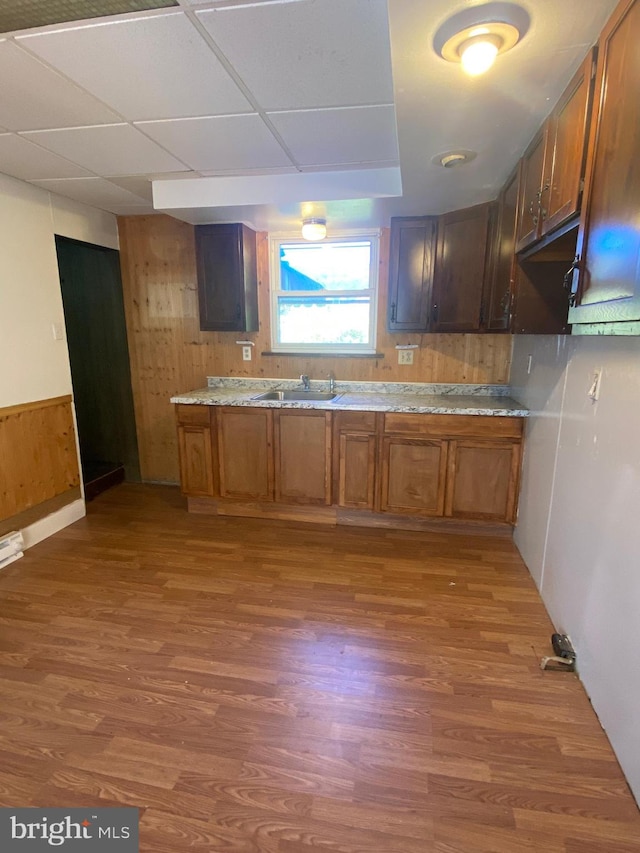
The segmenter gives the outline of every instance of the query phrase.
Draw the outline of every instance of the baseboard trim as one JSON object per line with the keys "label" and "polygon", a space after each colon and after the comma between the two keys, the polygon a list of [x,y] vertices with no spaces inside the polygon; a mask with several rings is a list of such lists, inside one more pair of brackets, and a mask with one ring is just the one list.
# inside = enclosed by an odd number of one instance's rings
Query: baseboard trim
{"label": "baseboard trim", "polygon": [[85,500],[78,499],[22,529],[25,550],[49,537],[84,517],[86,513]]}
{"label": "baseboard trim", "polygon": [[216,516],[257,518],[310,523],[332,526],[351,526],[380,528],[390,530],[399,530],[498,536],[512,539],[513,527],[507,523],[433,517],[405,516],[332,506],[299,506],[261,502],[248,502],[221,500],[208,497],[187,497],[187,508],[190,513]]}

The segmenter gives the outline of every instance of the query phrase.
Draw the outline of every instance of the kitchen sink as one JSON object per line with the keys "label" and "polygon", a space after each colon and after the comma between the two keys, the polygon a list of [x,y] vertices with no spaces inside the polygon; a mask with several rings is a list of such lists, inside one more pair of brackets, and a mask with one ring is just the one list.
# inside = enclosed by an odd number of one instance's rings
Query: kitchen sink
{"label": "kitchen sink", "polygon": [[331,392],[320,392],[300,390],[274,390],[253,396],[251,399],[257,401],[303,401],[314,402],[323,401],[334,402],[342,395]]}

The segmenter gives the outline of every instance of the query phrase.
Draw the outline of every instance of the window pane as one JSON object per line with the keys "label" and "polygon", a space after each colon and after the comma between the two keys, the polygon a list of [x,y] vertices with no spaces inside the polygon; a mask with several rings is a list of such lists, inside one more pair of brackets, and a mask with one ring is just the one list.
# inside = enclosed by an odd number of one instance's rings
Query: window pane
{"label": "window pane", "polygon": [[371,246],[370,241],[353,241],[316,244],[282,244],[280,248],[280,289],[292,291],[321,290],[365,290],[370,288],[370,266]]}
{"label": "window pane", "polygon": [[370,301],[369,297],[336,297],[318,296],[317,298],[309,297],[279,297],[278,302],[279,342],[283,344],[354,344],[367,345],[369,341],[369,321]]}

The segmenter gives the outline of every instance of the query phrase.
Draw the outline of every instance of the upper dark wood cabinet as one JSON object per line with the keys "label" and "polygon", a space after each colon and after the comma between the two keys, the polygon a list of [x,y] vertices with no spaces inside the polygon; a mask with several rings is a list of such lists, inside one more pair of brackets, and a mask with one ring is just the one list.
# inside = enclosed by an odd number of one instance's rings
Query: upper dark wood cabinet
{"label": "upper dark wood cabinet", "polygon": [[581,201],[587,141],[593,89],[592,83],[595,51],[590,51],[540,131],[530,145],[522,160],[516,252],[521,252],[546,235],[550,234],[579,212]]}
{"label": "upper dark wood cabinet", "polygon": [[200,322],[200,329],[207,331],[258,331],[258,325],[256,242],[256,233],[243,224],[196,226],[195,231]]}
{"label": "upper dark wood cabinet", "polygon": [[477,331],[484,327],[484,297],[485,283],[490,280],[490,250],[489,239],[490,217],[495,204],[483,204],[443,215],[439,221],[430,330],[436,332],[462,332]]}
{"label": "upper dark wood cabinet", "polygon": [[569,311],[570,322],[576,324],[623,322],[635,324],[626,331],[637,333],[640,317],[640,242],[638,224],[640,204],[640,66],[637,47],[640,37],[640,0],[623,0],[606,26],[600,38],[595,90],[594,113],[589,144],[583,209],[577,247],[579,261],[573,287],[577,305]]}
{"label": "upper dark wood cabinet", "polygon": [[519,181],[519,169],[516,169],[507,181],[499,196],[496,220],[493,268],[486,302],[485,319],[485,327],[487,331],[501,331],[510,329],[510,314],[511,302],[515,285],[515,257],[514,253]]}
{"label": "upper dark wood cabinet", "polygon": [[548,120],[543,184],[541,188],[540,219],[540,236],[547,235],[580,210],[587,146],[589,121],[591,113],[596,50],[592,49],[587,56],[565,91]]}
{"label": "upper dark wood cabinet", "polygon": [[429,309],[432,289],[437,226],[437,217],[398,217],[391,220],[388,310],[387,328],[390,332],[407,331],[427,331],[429,323]]}

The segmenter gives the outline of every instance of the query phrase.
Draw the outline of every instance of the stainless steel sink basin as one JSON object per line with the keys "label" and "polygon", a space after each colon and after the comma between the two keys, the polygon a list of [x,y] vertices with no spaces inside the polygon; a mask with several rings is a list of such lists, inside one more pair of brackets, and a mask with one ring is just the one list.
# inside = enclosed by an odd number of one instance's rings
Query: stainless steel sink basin
{"label": "stainless steel sink basin", "polygon": [[251,400],[262,401],[306,401],[310,402],[327,401],[334,401],[342,395],[331,392],[320,392],[300,390],[282,390],[280,391],[269,391],[252,397]]}

